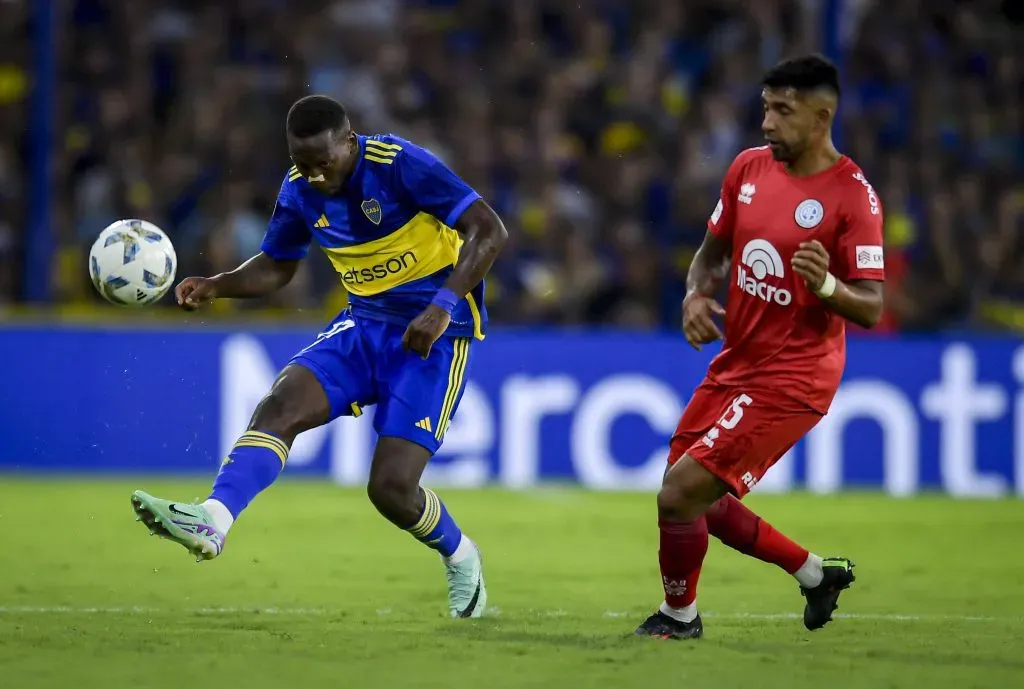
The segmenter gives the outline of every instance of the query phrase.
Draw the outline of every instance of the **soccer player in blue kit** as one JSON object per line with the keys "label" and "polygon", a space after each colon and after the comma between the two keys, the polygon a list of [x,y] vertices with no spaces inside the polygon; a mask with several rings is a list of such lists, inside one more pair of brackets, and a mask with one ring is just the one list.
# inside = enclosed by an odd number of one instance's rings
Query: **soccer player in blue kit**
{"label": "soccer player in blue kit", "polygon": [[259,254],[232,271],[208,278],[188,277],[175,288],[178,304],[189,311],[218,298],[261,297],[287,285],[314,239],[326,253],[350,295],[350,306],[284,367],[219,470],[209,497],[201,503],[164,500],[136,490],[131,501],[138,518],[154,533],[185,546],[199,561],[220,556],[232,524],[258,493],[270,486],[283,468],[296,435],[344,415],[360,416],[363,406],[377,404],[373,425],[378,433],[367,489],[371,502],[383,516],[441,555],[447,570],[449,611],[452,617],[480,617],[486,606],[486,592],[479,549],[462,531],[437,494],[418,485],[424,469],[440,445],[462,396],[476,340],[483,339],[486,322],[483,280],[508,237],[501,220],[482,198],[429,151],[393,135],[356,135],[341,103],[317,94],[297,100],[286,117],[287,142],[294,165],[286,174]]}

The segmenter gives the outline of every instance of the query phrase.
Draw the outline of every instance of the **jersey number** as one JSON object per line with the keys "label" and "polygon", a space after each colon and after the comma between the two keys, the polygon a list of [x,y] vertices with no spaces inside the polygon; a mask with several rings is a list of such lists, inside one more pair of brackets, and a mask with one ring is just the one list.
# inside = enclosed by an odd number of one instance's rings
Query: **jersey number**
{"label": "jersey number", "polygon": [[720,429],[728,431],[734,429],[740,422],[744,414],[744,408],[752,403],[752,398],[745,394],[741,394],[734,399],[729,410],[720,418],[715,426],[711,427],[702,439],[702,441],[708,448],[713,448],[721,433]]}
{"label": "jersey number", "polygon": [[753,402],[752,398],[745,394],[741,394],[732,401],[731,409],[718,421],[718,425],[725,430],[732,430],[739,424],[744,414],[744,408]]}
{"label": "jersey number", "polygon": [[327,330],[319,334],[313,343],[312,343],[301,351],[306,352],[319,344],[325,340],[330,338],[345,330],[349,329],[355,326],[355,322],[351,319],[347,319],[334,324]]}

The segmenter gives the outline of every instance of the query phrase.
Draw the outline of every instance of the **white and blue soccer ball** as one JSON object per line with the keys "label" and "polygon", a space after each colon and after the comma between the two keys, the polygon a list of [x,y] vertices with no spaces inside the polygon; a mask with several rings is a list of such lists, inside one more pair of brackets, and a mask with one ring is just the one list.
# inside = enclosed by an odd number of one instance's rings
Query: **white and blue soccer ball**
{"label": "white and blue soccer ball", "polygon": [[109,302],[123,306],[143,306],[153,303],[166,294],[174,282],[177,266],[176,252],[169,238],[158,226],[144,220],[134,219],[125,219],[114,222],[101,232],[90,250],[89,263],[90,276],[98,292]]}

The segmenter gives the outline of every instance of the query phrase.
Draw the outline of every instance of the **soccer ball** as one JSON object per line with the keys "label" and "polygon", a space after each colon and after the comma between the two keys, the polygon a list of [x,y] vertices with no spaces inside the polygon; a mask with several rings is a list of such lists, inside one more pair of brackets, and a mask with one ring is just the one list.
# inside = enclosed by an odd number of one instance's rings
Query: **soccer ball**
{"label": "soccer ball", "polygon": [[170,240],[160,228],[149,222],[137,219],[126,219],[114,222],[103,230],[95,241],[90,251],[89,262],[90,276],[98,292],[109,302],[123,306],[141,306],[151,304],[165,295],[173,283],[177,266],[176,252]]}

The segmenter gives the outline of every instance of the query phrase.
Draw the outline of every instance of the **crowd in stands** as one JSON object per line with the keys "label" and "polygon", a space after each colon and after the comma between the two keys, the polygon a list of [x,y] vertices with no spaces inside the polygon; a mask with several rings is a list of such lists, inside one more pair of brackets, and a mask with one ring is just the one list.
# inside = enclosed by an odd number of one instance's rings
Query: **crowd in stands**
{"label": "crowd in stands", "polygon": [[[59,5],[51,193],[55,251],[50,271],[52,301],[63,305],[93,302],[84,256],[97,232],[118,217],[144,217],[167,229],[179,250],[180,276],[226,271],[257,251],[288,161],[283,122],[290,103],[308,92],[330,93],[347,105],[357,132],[393,132],[430,148],[483,194],[503,218],[512,239],[488,283],[489,310],[496,323],[570,325],[605,324],[644,329],[678,326],[686,270],[716,201],[723,172],[739,149],[761,143],[759,75],[783,56],[822,48],[822,3],[804,0],[275,0],[71,0]],[[886,209],[888,309],[883,329],[1024,328],[1024,110],[1024,29],[1021,5],[1011,0],[847,0],[839,33],[844,81],[836,142],[866,170]],[[23,293],[25,235],[30,226],[32,44],[31,0],[0,0],[0,285],[0,303],[17,303]],[[288,289],[260,304],[224,304],[222,310],[300,309],[322,319],[346,301],[329,264],[315,253]]]}

